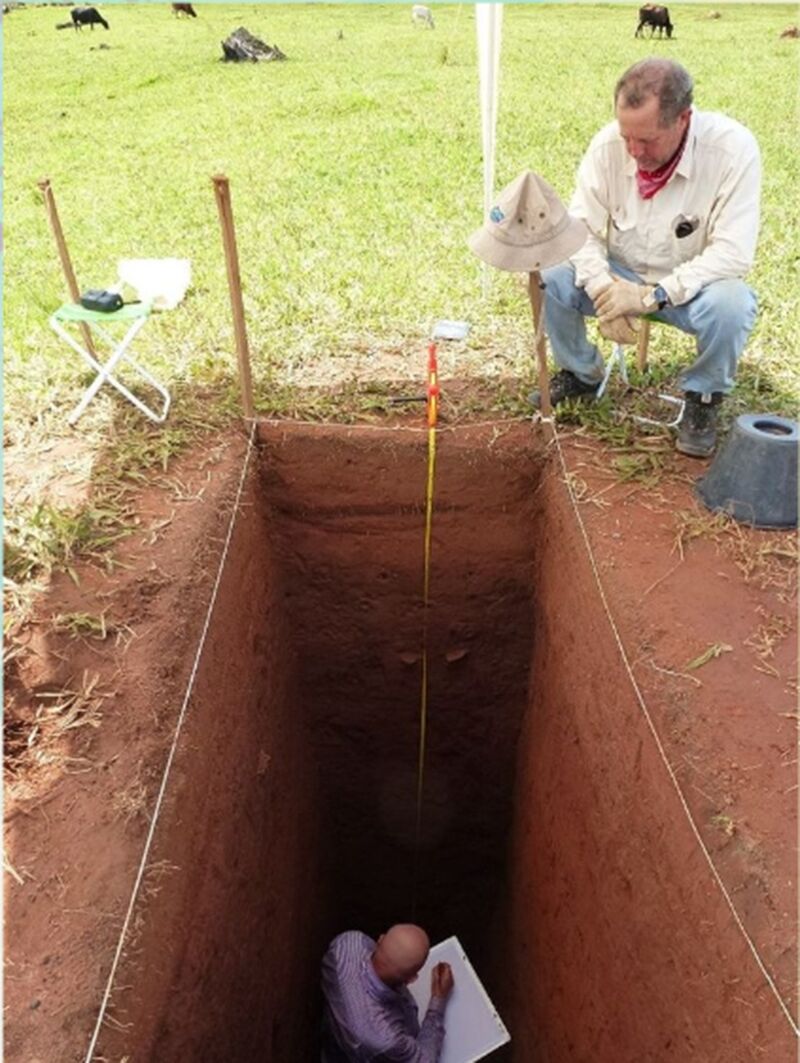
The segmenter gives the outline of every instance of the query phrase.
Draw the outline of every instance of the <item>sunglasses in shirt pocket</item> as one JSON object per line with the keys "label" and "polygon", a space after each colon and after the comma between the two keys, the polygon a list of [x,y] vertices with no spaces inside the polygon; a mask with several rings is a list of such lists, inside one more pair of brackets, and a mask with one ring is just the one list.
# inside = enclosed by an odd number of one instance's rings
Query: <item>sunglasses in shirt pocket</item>
{"label": "sunglasses in shirt pocket", "polygon": [[680,261],[684,261],[697,255],[703,248],[705,240],[705,226],[699,216],[680,214],[673,219],[670,228],[672,237],[673,247]]}

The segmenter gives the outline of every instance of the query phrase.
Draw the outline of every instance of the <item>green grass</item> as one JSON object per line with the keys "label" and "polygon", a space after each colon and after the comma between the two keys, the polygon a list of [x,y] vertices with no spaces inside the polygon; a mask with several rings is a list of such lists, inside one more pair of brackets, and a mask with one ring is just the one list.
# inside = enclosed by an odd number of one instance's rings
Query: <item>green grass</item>
{"label": "green grass", "polygon": [[[71,510],[39,498],[11,507],[5,527],[11,626],[23,618],[37,581],[103,550],[132,529],[128,494],[192,440],[228,421],[239,410],[232,325],[212,173],[230,177],[258,410],[315,419],[378,419],[392,412],[385,368],[370,381],[372,353],[423,380],[426,338],[436,318],[467,318],[474,327],[456,363],[456,375],[482,379],[473,392],[444,389],[444,416],[528,415],[527,392],[535,377],[529,307],[517,277],[493,273],[489,298],[482,297],[480,265],[465,245],[482,216],[482,168],[473,5],[435,5],[436,31],[412,26],[408,4],[199,4],[197,20],[175,20],[166,4],[103,4],[111,30],[55,30],[70,8],[32,5],[4,17],[5,440],[18,459],[30,444],[68,433],[64,418],[91,377],[48,328],[47,317],[66,295],[37,181],[50,177],[81,289],[111,283],[120,257],[189,257],[194,283],[181,307],[149,321],[136,344],[143,361],[170,387],[174,402],[167,425],[157,428],[106,388],[89,408],[72,437],[95,452],[89,501]],[[725,418],[747,408],[796,414],[800,317],[800,158],[796,149],[798,42],[777,36],[797,15],[793,5],[719,5],[721,20],[705,18],[712,5],[671,5],[675,40],[635,40],[636,5],[505,5],[496,168],[498,190],[527,166],[543,174],[568,200],[578,162],[592,134],[612,116],[611,89],[622,69],[646,54],[671,54],[694,73],[698,107],[725,111],[751,127],[761,143],[765,173],[762,235],[752,279],[762,309]],[[617,413],[642,400],[619,397],[617,385],[610,401],[562,413],[612,445],[634,448],[616,472],[635,480],[658,477],[657,460],[636,454],[637,426]],[[653,329],[649,378],[656,387],[670,383],[691,354],[691,341],[671,329]],[[239,25],[288,54],[286,63],[224,65],[219,42]]]}
{"label": "green grass", "polygon": [[123,513],[112,507],[85,506],[73,511],[57,508],[47,502],[41,502],[30,509],[13,512],[7,517],[5,531],[4,570],[6,578],[17,584],[59,570],[67,571],[76,580],[73,564],[78,556],[97,555],[122,537],[129,529],[125,526]]}
{"label": "green grass", "polygon": [[[404,349],[423,366],[423,340],[436,317],[465,318],[473,322],[469,366],[498,355],[507,374],[533,377],[529,317],[524,293],[511,277],[495,274],[489,300],[481,298],[479,266],[466,247],[466,237],[481,221],[482,181],[474,19],[472,5],[436,5],[436,31],[412,26],[408,4],[278,5],[199,4],[197,20],[175,20],[166,4],[104,4],[111,30],[56,31],[69,8],[29,6],[4,18],[6,427],[13,443],[44,409],[61,414],[86,377],[47,326],[47,314],[64,298],[64,286],[36,181],[51,178],[79,282],[85,288],[111,282],[121,256],[186,256],[193,261],[193,288],[179,309],[147,324],[138,350],[183,398],[170,417],[179,420],[197,388],[213,388],[225,410],[233,409],[235,357],[220,234],[210,175],[222,171],[230,178],[258,402],[267,409],[276,390],[285,396],[311,379],[321,358],[347,358],[359,347]],[[568,198],[577,164],[592,133],[611,117],[611,88],[622,68],[649,52],[673,55],[693,71],[698,107],[725,111],[748,125],[761,140],[765,174],[763,230],[753,280],[762,309],[740,376],[741,401],[791,413],[796,404],[800,269],[796,100],[798,41],[777,39],[779,31],[797,16],[792,5],[719,5],[721,20],[704,18],[711,5],[671,5],[676,40],[634,40],[634,6],[508,4],[504,18],[496,181],[498,189],[527,165],[540,172]],[[287,63],[237,65],[220,63],[220,41],[239,25],[286,52]],[[689,355],[685,340],[659,328],[653,346],[658,374],[668,378]]]}

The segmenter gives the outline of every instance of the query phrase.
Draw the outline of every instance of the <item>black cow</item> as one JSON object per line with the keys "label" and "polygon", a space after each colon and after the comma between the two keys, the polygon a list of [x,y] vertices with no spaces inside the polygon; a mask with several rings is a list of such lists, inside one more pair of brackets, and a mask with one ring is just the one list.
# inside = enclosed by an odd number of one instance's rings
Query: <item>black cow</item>
{"label": "black cow", "polygon": [[186,16],[196,18],[197,14],[191,3],[174,3],[171,5],[173,14],[177,16],[184,13]]}
{"label": "black cow", "polygon": [[76,30],[79,30],[83,24],[89,24],[92,30],[97,23],[102,24],[107,31],[110,28],[108,23],[94,7],[76,7],[71,10],[71,16],[72,22]]}
{"label": "black cow", "polygon": [[653,4],[646,4],[639,9],[639,22],[635,33],[635,37],[643,36],[643,29],[646,25],[651,27],[650,38],[654,35],[656,28],[659,32],[659,37],[663,37],[663,33],[666,28],[667,37],[671,39],[673,30],[673,26],[670,20],[668,8]]}

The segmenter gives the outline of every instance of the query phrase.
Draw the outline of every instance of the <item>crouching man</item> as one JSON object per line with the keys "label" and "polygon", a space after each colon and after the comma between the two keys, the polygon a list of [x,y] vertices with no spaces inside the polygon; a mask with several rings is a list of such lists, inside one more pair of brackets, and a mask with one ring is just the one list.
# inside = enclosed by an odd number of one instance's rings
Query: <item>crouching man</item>
{"label": "crouching man", "polygon": [[329,946],[322,963],[322,987],[325,1000],[322,1063],[435,1063],[439,1060],[445,1035],[444,1014],[454,982],[450,964],[437,963],[431,971],[431,996],[426,1014],[420,1024],[414,999],[406,986],[415,980],[429,953],[429,940],[424,930],[413,924],[396,924],[375,941],[359,931],[349,931],[337,936]]}
{"label": "crouching man", "polygon": [[594,137],[580,165],[570,213],[584,220],[591,234],[569,263],[544,271],[546,322],[555,360],[561,369],[551,380],[551,402],[594,397],[604,370],[601,355],[586,338],[585,317],[597,315],[601,335],[618,342],[635,342],[636,317],[647,315],[697,337],[697,359],[679,375],[687,404],[678,431],[677,450],[696,457],[710,456],[716,444],[716,421],[719,403],[733,388],[737,364],[756,317],[756,297],[743,280],[753,261],[759,225],[761,166],[757,140],[744,126],[721,114],[692,109],[693,82],[687,71],[674,61],[650,57],[629,68],[617,83],[614,96],[616,119]]}

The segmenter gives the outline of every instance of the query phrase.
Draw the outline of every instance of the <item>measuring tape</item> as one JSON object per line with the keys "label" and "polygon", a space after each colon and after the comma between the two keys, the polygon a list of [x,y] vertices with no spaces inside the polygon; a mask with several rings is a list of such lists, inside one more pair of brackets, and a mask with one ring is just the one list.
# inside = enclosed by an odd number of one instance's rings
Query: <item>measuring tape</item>
{"label": "measuring tape", "polygon": [[422,803],[427,736],[428,677],[428,624],[431,554],[431,539],[436,455],[436,430],[438,415],[438,403],[440,392],[438,383],[437,346],[431,341],[428,348],[427,385],[428,461],[427,473],[424,548],[423,609],[422,661],[418,763],[414,886],[413,915],[416,908],[416,864],[418,860],[421,832]]}

